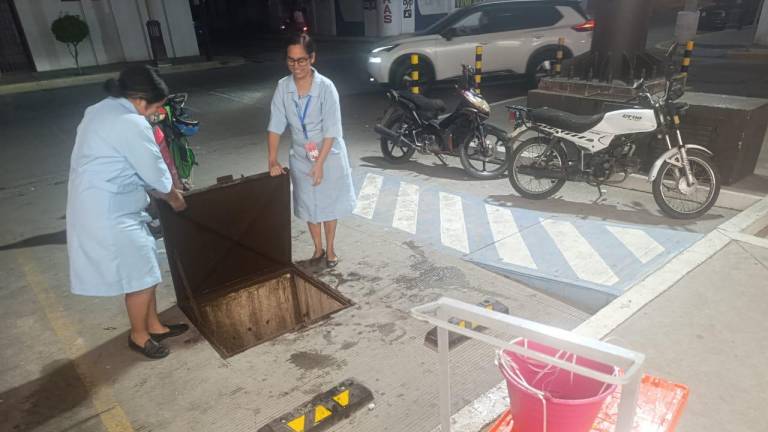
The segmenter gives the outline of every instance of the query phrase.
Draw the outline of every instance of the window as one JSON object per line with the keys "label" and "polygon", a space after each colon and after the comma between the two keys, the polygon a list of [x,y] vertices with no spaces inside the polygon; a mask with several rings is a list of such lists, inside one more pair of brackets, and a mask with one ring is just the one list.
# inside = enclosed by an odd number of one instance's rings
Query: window
{"label": "window", "polygon": [[452,26],[456,36],[464,36],[480,34],[481,32],[481,25],[485,23],[486,20],[483,12],[476,12],[467,16]]}
{"label": "window", "polygon": [[492,11],[495,13],[489,15],[489,21],[487,24],[487,32],[492,33],[540,28],[553,26],[559,22],[563,17],[561,13],[555,7],[549,6],[509,6]]}

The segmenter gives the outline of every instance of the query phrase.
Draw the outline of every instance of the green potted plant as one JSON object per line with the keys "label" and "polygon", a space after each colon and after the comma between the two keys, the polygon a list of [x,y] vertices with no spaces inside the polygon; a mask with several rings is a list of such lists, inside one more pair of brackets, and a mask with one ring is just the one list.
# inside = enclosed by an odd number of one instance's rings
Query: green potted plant
{"label": "green potted plant", "polygon": [[89,33],[89,28],[87,24],[81,17],[76,15],[64,14],[54,21],[51,26],[51,30],[55,37],[60,42],[65,43],[70,54],[74,59],[79,74],[83,74],[79,62],[79,56],[78,45],[88,37]]}

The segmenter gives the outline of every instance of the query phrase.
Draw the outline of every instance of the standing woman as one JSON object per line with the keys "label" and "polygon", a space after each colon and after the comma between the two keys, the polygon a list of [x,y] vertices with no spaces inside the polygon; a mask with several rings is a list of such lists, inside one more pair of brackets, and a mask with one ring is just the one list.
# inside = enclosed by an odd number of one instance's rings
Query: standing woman
{"label": "standing woman", "polygon": [[[290,128],[292,139],[290,151],[290,172],[293,189],[294,210],[296,217],[307,221],[315,248],[312,260],[317,262],[325,258],[328,267],[333,268],[339,263],[334,244],[338,219],[351,214],[355,206],[355,197],[347,151],[343,137],[338,93],[333,82],[316,71],[313,66],[316,59],[315,45],[308,35],[292,36],[287,49],[287,64],[291,74],[279,81],[271,105],[271,117],[268,129],[269,167],[272,176],[282,175],[285,171],[278,161],[278,147],[280,138],[286,127]],[[322,233],[324,229],[327,248],[323,248]]]}
{"label": "standing woman", "polygon": [[86,109],[84,117],[77,129],[76,141],[71,159],[66,220],[71,289],[74,294],[93,296],[124,296],[131,327],[129,347],[153,359],[166,357],[170,352],[160,341],[183,333],[189,328],[185,324],[163,325],[157,315],[155,289],[162,279],[156,253],[155,242],[146,225],[151,219],[144,210],[149,203],[148,192],[166,201],[177,211],[184,210],[185,203],[181,193],[172,187],[171,175],[161,155],[148,120],[163,103],[168,95],[167,86],[152,69],[144,66],[132,66],[124,70],[117,80],[109,79],[104,86],[109,97]]}

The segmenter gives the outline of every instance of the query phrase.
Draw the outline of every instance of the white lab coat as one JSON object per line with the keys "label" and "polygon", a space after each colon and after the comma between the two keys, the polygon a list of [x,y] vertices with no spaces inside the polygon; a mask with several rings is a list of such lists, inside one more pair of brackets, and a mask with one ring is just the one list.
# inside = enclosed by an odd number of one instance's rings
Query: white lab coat
{"label": "white lab coat", "polygon": [[[289,163],[293,192],[294,213],[297,218],[313,223],[332,221],[351,215],[356,205],[356,200],[348,154],[342,131],[339,95],[333,82],[313,69],[314,75],[312,86],[308,95],[300,99],[293,77],[289,76],[279,80],[271,105],[271,116],[268,130],[281,136],[288,127],[291,131],[292,139]],[[320,185],[314,186],[310,173],[314,164],[307,156],[305,145],[307,141],[304,136],[298,111],[306,111],[305,124],[309,139],[319,150],[325,138],[333,138],[333,146],[323,166],[323,178]]]}
{"label": "white lab coat", "polygon": [[161,282],[161,273],[157,259],[155,241],[145,224],[151,218],[144,212],[149,200],[146,190],[153,189],[167,194],[172,189],[172,178],[154,139],[151,126],[126,98],[108,98],[88,108],[77,130],[77,136],[71,159],[66,219],[71,291],[76,294],[94,296],[116,296],[149,288]]}

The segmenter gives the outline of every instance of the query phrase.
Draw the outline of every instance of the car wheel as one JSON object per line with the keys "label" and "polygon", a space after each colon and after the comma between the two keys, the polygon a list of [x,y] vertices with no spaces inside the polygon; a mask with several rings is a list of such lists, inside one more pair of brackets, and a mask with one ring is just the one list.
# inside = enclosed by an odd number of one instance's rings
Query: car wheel
{"label": "car wheel", "polygon": [[[527,80],[529,85],[534,88],[538,87],[539,81],[543,78],[549,76],[554,65],[557,59],[557,50],[551,49],[537,53],[531,57],[528,64],[527,75]],[[565,52],[564,59],[569,57],[567,52]],[[548,63],[550,67],[546,67]]]}
{"label": "car wheel", "polygon": [[[403,56],[395,63],[390,82],[393,87],[399,90],[409,90],[411,87],[410,73],[414,70],[414,66],[410,64],[410,56]],[[419,83],[421,93],[426,93],[430,90],[434,83],[435,76],[434,71],[432,66],[425,57],[420,56],[419,67],[420,76]]]}

